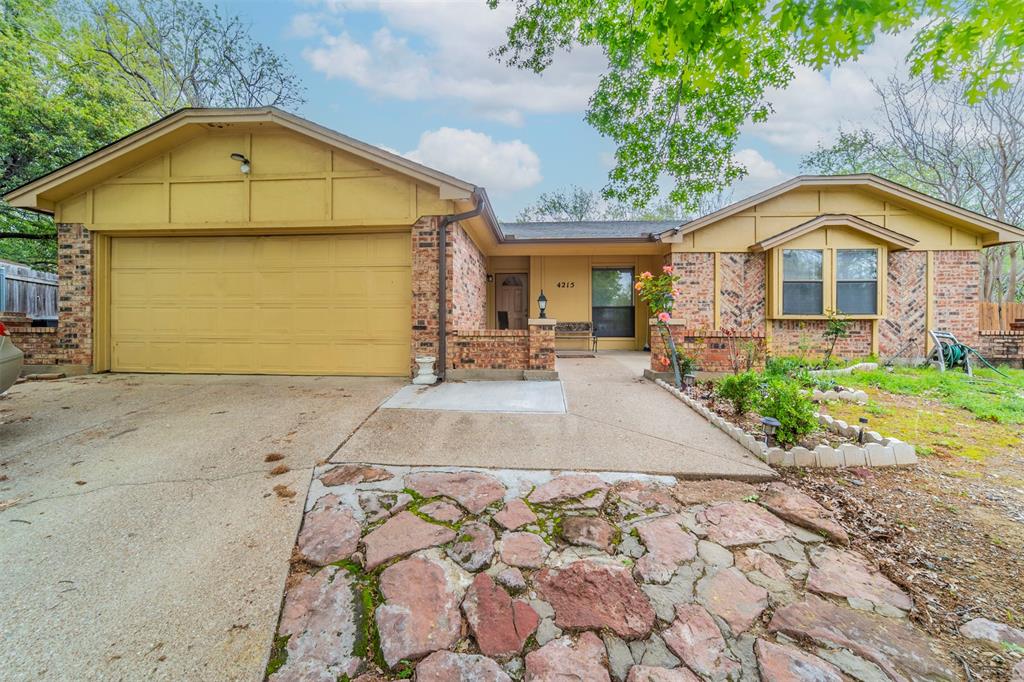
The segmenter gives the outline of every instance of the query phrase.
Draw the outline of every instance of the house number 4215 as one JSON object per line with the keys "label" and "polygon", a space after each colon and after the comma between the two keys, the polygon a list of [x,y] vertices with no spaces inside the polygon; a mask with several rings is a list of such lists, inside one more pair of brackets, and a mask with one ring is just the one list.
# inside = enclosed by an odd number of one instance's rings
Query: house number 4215
{"label": "house number 4215", "polygon": [[560,281],[556,283],[557,288],[575,288],[575,281]]}

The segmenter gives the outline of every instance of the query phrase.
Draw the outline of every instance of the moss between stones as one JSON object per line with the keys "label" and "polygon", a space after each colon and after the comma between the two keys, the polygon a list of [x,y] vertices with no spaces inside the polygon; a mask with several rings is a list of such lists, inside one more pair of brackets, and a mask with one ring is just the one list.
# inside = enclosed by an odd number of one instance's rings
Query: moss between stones
{"label": "moss between stones", "polygon": [[291,635],[285,635],[283,636],[275,636],[269,660],[265,672],[265,676],[268,677],[276,672],[287,662],[288,656],[287,645]]}
{"label": "moss between stones", "polygon": [[436,519],[420,511],[422,506],[438,501],[442,501],[454,504],[461,507],[457,502],[446,497],[440,495],[429,497],[424,497],[411,489],[406,488],[401,491],[410,495],[413,499],[405,509],[419,518],[429,523],[445,527],[457,531],[466,519],[464,518],[454,522],[448,522]]}

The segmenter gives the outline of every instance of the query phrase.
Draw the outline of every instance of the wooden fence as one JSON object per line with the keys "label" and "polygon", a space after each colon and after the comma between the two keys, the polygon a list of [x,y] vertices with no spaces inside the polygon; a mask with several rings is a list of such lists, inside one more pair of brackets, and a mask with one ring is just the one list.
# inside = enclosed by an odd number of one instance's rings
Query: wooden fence
{"label": "wooden fence", "polygon": [[1013,324],[1017,321],[1024,325],[1024,303],[1006,303],[1000,304],[989,302],[980,302],[979,307],[979,331],[1010,331]]}
{"label": "wooden fence", "polygon": [[0,312],[20,312],[31,318],[58,318],[58,290],[56,274],[37,271],[23,265],[6,261],[0,261]]}

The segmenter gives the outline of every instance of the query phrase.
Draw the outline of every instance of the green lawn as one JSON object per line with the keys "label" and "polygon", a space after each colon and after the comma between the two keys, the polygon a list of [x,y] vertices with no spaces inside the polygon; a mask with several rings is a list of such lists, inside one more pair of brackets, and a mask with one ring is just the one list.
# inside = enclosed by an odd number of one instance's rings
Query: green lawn
{"label": "green lawn", "polygon": [[895,368],[890,371],[884,368],[875,371],[855,372],[849,376],[835,377],[839,383],[855,388],[873,388],[892,394],[913,396],[942,403],[948,406],[963,408],[982,420],[1006,424],[1024,424],[1024,370],[1002,369],[1010,378],[1004,377],[989,369],[977,370],[973,379],[960,370],[941,372],[932,368]]}

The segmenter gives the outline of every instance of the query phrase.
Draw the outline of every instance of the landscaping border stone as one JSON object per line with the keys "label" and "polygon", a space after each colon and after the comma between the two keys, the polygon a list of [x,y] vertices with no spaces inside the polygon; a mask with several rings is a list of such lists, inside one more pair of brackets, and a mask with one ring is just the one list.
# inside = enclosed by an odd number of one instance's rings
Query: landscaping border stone
{"label": "landscaping border stone", "polygon": [[[756,456],[770,465],[786,467],[812,467],[821,468],[902,466],[916,464],[918,460],[914,447],[895,438],[885,437],[875,431],[865,430],[863,446],[847,442],[835,448],[822,444],[812,450],[799,446],[788,449],[777,447],[768,448],[759,437],[747,432],[719,415],[699,401],[692,398],[683,391],[660,379],[653,382],[665,389]],[[815,417],[823,428],[839,435],[850,438],[860,438],[861,427],[834,418],[830,415],[815,413]]]}

